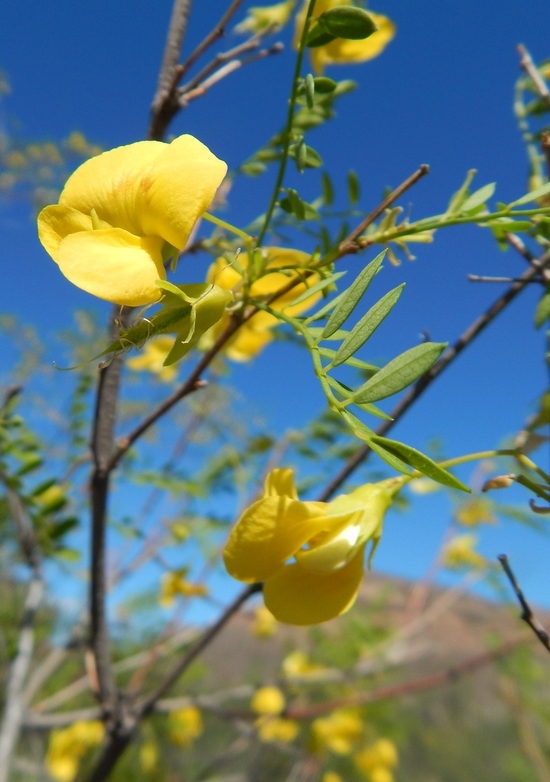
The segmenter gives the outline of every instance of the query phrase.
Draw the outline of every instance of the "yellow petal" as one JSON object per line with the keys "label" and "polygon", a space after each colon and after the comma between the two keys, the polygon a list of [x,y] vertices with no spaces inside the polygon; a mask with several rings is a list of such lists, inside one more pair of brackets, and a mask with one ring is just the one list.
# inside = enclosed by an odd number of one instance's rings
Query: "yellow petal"
{"label": "yellow petal", "polygon": [[136,235],[143,235],[139,219],[139,206],[142,196],[142,179],[149,171],[155,160],[161,156],[167,145],[157,141],[141,141],[110,150],[86,161],[69,177],[59,199],[59,204],[75,209],[88,216],[93,208],[100,219],[115,227],[122,228]]}
{"label": "yellow petal", "polygon": [[120,305],[131,306],[139,306],[157,301],[160,297],[162,291],[154,284],[156,279],[166,279],[161,253],[162,239],[155,237],[139,237],[117,228],[71,233],[61,240],[57,254],[57,261],[61,271],[72,283],[95,296]]}
{"label": "yellow petal", "polygon": [[264,486],[264,496],[282,496],[294,499],[298,499],[297,491],[295,486],[293,470],[289,468],[278,468],[270,471],[266,478]]}
{"label": "yellow petal", "polygon": [[236,579],[250,583],[259,582],[271,577],[310,539],[327,528],[327,521],[325,513],[326,503],[302,502],[283,496],[268,496],[254,503],[245,511],[232,531],[224,551],[224,562],[229,573]]}
{"label": "yellow petal", "polygon": [[355,601],[363,576],[364,545],[349,563],[339,570],[328,573],[318,573],[303,568],[296,564],[288,565],[281,569],[271,578],[267,580],[264,586],[264,599],[267,607],[279,622],[298,625],[312,625],[329,620],[347,611]]}
{"label": "yellow petal", "polygon": [[227,165],[210,152],[208,148],[191,135],[183,135],[164,147],[162,153],[154,162],[149,172],[142,177],[141,186],[143,196],[140,210],[140,224],[144,233],[151,235],[159,235],[173,246],[183,249],[197,220],[210,205],[227,171]]}
{"label": "yellow petal", "polygon": [[82,231],[92,231],[91,217],[73,208],[59,205],[52,205],[44,208],[40,213],[37,220],[39,239],[46,250],[56,263],[60,242],[69,234]]}
{"label": "yellow petal", "polygon": [[263,349],[267,345],[273,340],[273,336],[268,330],[258,331],[252,328],[248,328],[246,323],[239,330],[234,338],[229,342],[225,352],[231,360],[239,362],[246,362],[256,357]]}

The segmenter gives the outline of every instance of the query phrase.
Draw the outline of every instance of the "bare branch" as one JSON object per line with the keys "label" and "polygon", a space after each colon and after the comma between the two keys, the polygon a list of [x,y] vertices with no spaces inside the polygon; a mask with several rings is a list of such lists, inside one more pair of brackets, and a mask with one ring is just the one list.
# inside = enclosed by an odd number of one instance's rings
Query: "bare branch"
{"label": "bare branch", "polygon": [[430,172],[428,164],[421,164],[417,171],[396,188],[380,203],[378,207],[365,218],[339,245],[339,257],[351,252],[355,252],[363,246],[355,242],[359,236],[392,204],[404,193],[418,182],[422,178]]}
{"label": "bare branch", "polygon": [[539,95],[549,109],[550,107],[550,93],[543,78],[533,61],[529,52],[523,44],[519,44],[517,48],[518,52],[520,55],[520,65],[521,67],[531,79]]}
{"label": "bare branch", "polygon": [[550,636],[533,612],[521,589],[513,572],[509,564],[507,555],[503,554],[497,557],[505,573],[508,578],[522,609],[521,619],[529,625],[544,647],[550,652]]}
{"label": "bare branch", "polygon": [[17,527],[22,551],[32,574],[25,601],[15,657],[10,667],[7,684],[4,712],[0,729],[0,782],[8,782],[12,763],[12,756],[20,731],[25,705],[23,690],[32,657],[34,646],[34,628],[37,611],[41,603],[44,590],[40,553],[30,519],[19,496],[10,486],[6,484],[6,491],[9,507]]}
{"label": "bare branch", "polygon": [[[175,91],[183,70],[178,64],[190,12],[192,0],[175,0],[169,26],[163,60],[159,76],[157,89],[151,109],[151,120],[148,137],[152,139],[161,139],[171,118],[177,110],[177,102],[175,102]],[[165,126],[161,124],[165,119]]]}

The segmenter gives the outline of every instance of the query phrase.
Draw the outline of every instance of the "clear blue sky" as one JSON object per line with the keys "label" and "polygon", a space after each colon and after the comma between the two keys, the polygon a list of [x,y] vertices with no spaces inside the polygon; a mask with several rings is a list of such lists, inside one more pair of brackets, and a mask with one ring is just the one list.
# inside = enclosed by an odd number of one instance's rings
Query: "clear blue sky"
{"label": "clear blue sky", "polygon": [[[499,200],[511,200],[525,192],[526,158],[512,111],[512,87],[518,75],[517,43],[525,43],[537,61],[550,56],[548,4],[542,0],[524,3],[481,0],[461,2],[380,0],[373,8],[395,19],[399,34],[381,57],[360,67],[334,67],[327,75],[358,80],[361,88],[341,101],[337,119],[310,137],[342,190],[349,167],[361,174],[363,210],[376,205],[385,186],[398,184],[422,163],[429,163],[433,172],[410,193],[414,218],[441,211],[469,168],[477,168],[479,185],[497,180]],[[1,110],[18,117],[26,137],[57,140],[77,129],[107,148],[144,138],[172,3],[166,0],[97,0],[93,4],[62,0],[4,0],[0,30],[1,67],[9,74],[13,92]],[[434,437],[442,438],[449,455],[497,446],[503,436],[518,428],[547,381],[543,366],[543,338],[532,328],[532,313],[538,294],[533,285],[437,383],[392,434],[422,449]],[[373,355],[388,358],[417,342],[423,329],[436,341],[451,341],[501,292],[498,285],[474,285],[466,280],[467,272],[492,275],[519,274],[524,268],[521,258],[499,252],[489,232],[475,229],[449,229],[431,246],[418,245],[416,262],[387,268],[377,281],[378,294],[406,280],[407,288],[396,313],[373,343]],[[195,134],[232,168],[255,150],[283,123],[293,60],[286,53],[240,70],[178,117],[170,131]],[[37,242],[27,207],[18,204],[0,209],[0,235],[5,273],[0,294],[0,311],[14,312],[49,333],[70,324],[74,307],[93,307],[106,314],[107,308],[66,283]],[[299,425],[322,404],[322,395],[300,353],[278,344],[250,366],[236,368],[234,378],[247,395],[262,397],[258,407],[280,429]],[[415,513],[390,521],[376,564],[380,569],[404,575],[418,575],[435,550],[446,521],[422,498]],[[537,600],[548,603],[548,541],[507,525],[485,535],[482,552],[491,557],[503,550],[511,554],[526,588]],[[238,224],[251,220],[273,182],[268,178],[240,182],[232,193],[227,219]],[[225,0],[196,0],[185,48],[190,51],[226,7]],[[299,181],[305,196],[317,194],[317,173]],[[350,273],[360,268],[363,258],[349,260]],[[228,47],[241,40],[231,35],[225,43]],[[289,47],[289,31],[280,36]]]}

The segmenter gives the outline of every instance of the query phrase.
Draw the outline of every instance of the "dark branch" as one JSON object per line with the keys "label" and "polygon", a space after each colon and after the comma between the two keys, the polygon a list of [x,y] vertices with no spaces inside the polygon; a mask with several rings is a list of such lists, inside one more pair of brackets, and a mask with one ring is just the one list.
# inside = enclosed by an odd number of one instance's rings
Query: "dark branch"
{"label": "dark branch", "polygon": [[514,591],[522,610],[521,618],[529,625],[544,647],[550,652],[550,637],[548,633],[534,614],[521,589],[513,572],[509,564],[507,555],[503,554],[497,557]]}

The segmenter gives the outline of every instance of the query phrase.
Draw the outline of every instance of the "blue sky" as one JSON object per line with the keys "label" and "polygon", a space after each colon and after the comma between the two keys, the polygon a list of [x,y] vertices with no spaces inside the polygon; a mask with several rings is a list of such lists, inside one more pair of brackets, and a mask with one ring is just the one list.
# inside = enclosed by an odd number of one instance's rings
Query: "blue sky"
{"label": "blue sky", "polygon": [[[310,136],[343,193],[347,170],[357,170],[362,182],[361,208],[368,210],[377,204],[386,185],[395,186],[423,163],[431,164],[431,172],[401,204],[412,204],[412,218],[441,212],[469,169],[477,168],[479,185],[496,180],[498,200],[511,200],[525,192],[527,162],[512,110],[512,89],[519,72],[516,45],[523,42],[538,61],[550,55],[548,43],[548,4],[542,0],[525,3],[481,0],[461,2],[380,0],[373,9],[395,19],[399,34],[381,57],[363,66],[334,67],[326,74],[335,78],[354,78],[361,87],[340,102],[337,119]],[[2,104],[0,122],[16,115],[25,137],[58,140],[76,129],[107,148],[144,138],[171,9],[168,0],[97,0],[92,5],[66,0],[4,0],[0,33],[1,67],[8,73],[14,93]],[[539,292],[533,285],[430,390],[392,434],[422,449],[435,437],[441,438],[449,455],[497,446],[503,437],[518,429],[548,380],[543,365],[543,336],[532,329],[532,314]],[[452,341],[501,291],[500,286],[468,283],[466,274],[517,275],[525,268],[521,258],[499,252],[489,232],[474,228],[448,229],[430,246],[418,245],[416,261],[388,268],[375,282],[378,295],[404,281],[408,286],[393,316],[372,342],[371,358],[388,358],[416,343],[424,329],[434,341]],[[288,52],[240,70],[179,116],[170,131],[193,133],[233,168],[263,143],[283,123],[293,62]],[[106,315],[108,308],[67,284],[39,245],[27,206],[19,204],[0,209],[0,238],[5,266],[11,268],[0,291],[0,311],[14,312],[49,334],[70,324],[74,307],[91,307]],[[323,404],[322,395],[300,351],[280,343],[249,366],[235,368],[233,378],[278,430],[300,425]],[[418,500],[416,513],[390,520],[376,565],[383,570],[409,576],[417,575],[430,559],[446,524],[445,509],[427,498]],[[548,603],[548,540],[507,525],[486,533],[482,548],[487,557],[508,550],[528,592],[537,600]],[[226,219],[241,225],[251,220],[273,185],[271,176],[238,182],[232,193]],[[225,0],[196,0],[186,41],[188,53],[227,6]],[[318,173],[293,178],[307,198],[318,194]],[[351,276],[368,259],[361,256],[348,261]],[[227,49],[242,39],[228,34]],[[287,30],[279,36],[290,49],[290,36]],[[198,280],[205,266],[191,272]]]}

